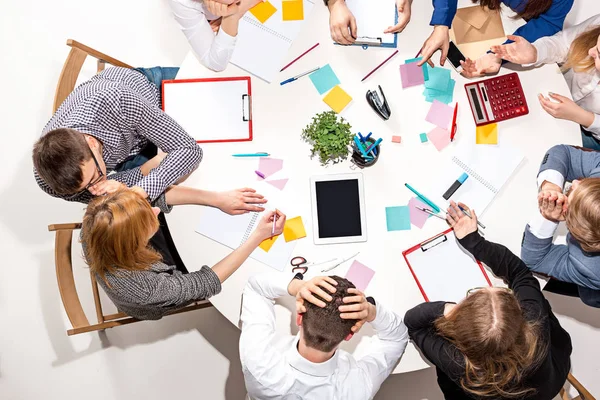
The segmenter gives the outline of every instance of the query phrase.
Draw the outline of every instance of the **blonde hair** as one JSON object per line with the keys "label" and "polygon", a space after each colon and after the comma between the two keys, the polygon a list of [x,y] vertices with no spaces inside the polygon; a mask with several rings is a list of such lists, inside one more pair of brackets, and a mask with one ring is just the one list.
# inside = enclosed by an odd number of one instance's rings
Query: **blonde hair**
{"label": "blonde hair", "polygon": [[600,26],[591,26],[589,29],[577,36],[570,46],[566,61],[561,68],[565,71],[572,69],[576,72],[588,72],[595,68],[595,61],[588,53],[589,49],[597,45],[598,38],[600,35]]}
{"label": "blonde hair", "polygon": [[543,344],[539,339],[539,327],[537,323],[528,321],[524,318],[523,312],[514,294],[508,291],[494,290],[479,290],[458,304],[448,316],[442,316],[435,321],[436,332],[454,344],[464,357],[465,373],[460,383],[463,390],[475,396],[495,398],[518,398],[534,394],[537,389],[525,387],[522,383],[527,374],[537,367],[547,352],[547,344]]}
{"label": "blonde hair", "polygon": [[113,273],[119,269],[132,271],[149,269],[152,264],[161,260],[160,254],[148,246],[149,237],[158,230],[159,223],[149,203],[131,190],[125,189],[108,195],[97,197],[90,202],[83,219],[82,228],[82,241],[86,247],[85,253],[87,262],[92,272],[97,273],[105,282],[107,273]]}
{"label": "blonde hair", "polygon": [[566,215],[566,224],[568,229],[571,234],[579,243],[582,249],[587,252],[600,252],[600,178],[587,178],[580,181],[579,185],[570,202],[568,208]]}

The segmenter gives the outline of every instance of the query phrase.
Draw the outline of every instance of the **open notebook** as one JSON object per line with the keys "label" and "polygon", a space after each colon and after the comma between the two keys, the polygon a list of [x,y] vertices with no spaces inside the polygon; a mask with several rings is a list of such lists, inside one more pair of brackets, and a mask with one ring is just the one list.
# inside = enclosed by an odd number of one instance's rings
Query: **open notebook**
{"label": "open notebook", "polygon": [[270,0],[277,10],[263,25],[250,13],[246,13],[240,21],[236,45],[231,59],[231,63],[263,80],[271,83],[284,65],[284,61],[290,47],[300,32],[314,5],[314,0],[303,0],[303,10],[304,20],[292,21],[282,21],[282,0]]}
{"label": "open notebook", "polygon": [[457,242],[453,230],[449,229],[440,235],[421,243],[403,252],[404,257],[423,296],[426,301],[442,301],[459,302],[466,296],[466,292],[470,289],[480,287],[492,286],[488,276],[481,264]]}
{"label": "open notebook", "polygon": [[523,160],[523,154],[517,149],[504,145],[493,146],[469,144],[460,144],[448,163],[443,165],[436,173],[435,178],[431,179],[428,190],[423,194],[440,207],[447,208],[450,202],[443,199],[443,195],[454,182],[465,172],[470,176],[449,199],[458,202],[462,202],[475,211],[479,216],[483,213]]}
{"label": "open notebook", "polygon": [[346,4],[356,18],[357,28],[357,36],[355,45],[362,45],[388,47],[397,47],[397,34],[383,34],[384,30],[391,26],[396,25],[398,19],[396,1],[394,0],[346,0]]}

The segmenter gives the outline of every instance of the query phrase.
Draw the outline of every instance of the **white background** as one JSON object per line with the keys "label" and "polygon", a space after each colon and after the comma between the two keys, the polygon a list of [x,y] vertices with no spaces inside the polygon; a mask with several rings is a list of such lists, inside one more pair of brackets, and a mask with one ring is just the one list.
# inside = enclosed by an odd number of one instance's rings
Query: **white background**
{"label": "white background", "polygon": [[[65,331],[69,325],[62,308],[54,274],[53,237],[46,228],[49,223],[80,221],[83,206],[50,198],[37,188],[31,172],[31,146],[50,117],[55,86],[68,50],[65,39],[72,38],[133,65],[148,66],[175,66],[180,64],[188,50],[187,42],[173,22],[165,0],[47,1],[23,2],[2,0],[0,16],[0,75],[3,79],[1,106],[3,144],[0,156],[0,240],[4,257],[0,277],[0,399],[163,399],[242,399],[245,393],[237,349],[239,331],[215,310],[203,310],[154,322],[136,324],[111,330],[103,334],[94,333],[68,339]],[[582,305],[578,299],[549,296],[555,312],[574,341],[573,373],[593,394],[600,395],[600,351],[597,345],[600,332],[599,311]],[[431,369],[392,376],[383,386],[376,399],[442,399],[435,380],[435,370]],[[592,0],[577,0],[567,22],[572,24],[600,11],[600,4]],[[89,293],[89,278],[82,262],[76,261],[78,283],[83,284],[82,293]],[[93,310],[91,295],[82,298],[86,310]],[[93,64],[85,67],[83,75],[90,78],[94,71]],[[327,30],[326,20],[319,21],[318,29]]]}

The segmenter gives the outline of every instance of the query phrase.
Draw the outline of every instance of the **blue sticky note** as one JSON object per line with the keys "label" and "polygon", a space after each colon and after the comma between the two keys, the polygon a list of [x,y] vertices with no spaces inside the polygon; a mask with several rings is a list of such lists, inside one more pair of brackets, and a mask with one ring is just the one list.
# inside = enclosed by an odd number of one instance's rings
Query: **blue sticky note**
{"label": "blue sticky note", "polygon": [[410,210],[408,206],[398,206],[394,207],[386,207],[386,211],[387,231],[411,230],[410,214]]}
{"label": "blue sticky note", "polygon": [[420,133],[420,139],[421,143],[426,143],[428,141],[427,134],[425,133]]}
{"label": "blue sticky note", "polygon": [[[426,63],[422,65],[423,74],[424,78],[425,81],[429,80],[428,63],[427,65]],[[405,62],[406,64],[416,62],[418,62],[422,60],[422,57],[417,57],[419,58],[414,58],[405,60]]]}
{"label": "blue sticky note", "polygon": [[453,94],[455,86],[456,80],[451,79],[446,90],[442,91],[433,89],[425,89],[423,93],[427,102],[433,102],[433,100],[437,100],[443,103],[448,104],[453,101]]}
{"label": "blue sticky note", "polygon": [[334,72],[329,64],[323,67],[309,75],[310,79],[317,90],[321,95],[327,92],[340,83],[339,79]]}
{"label": "blue sticky note", "polygon": [[432,89],[440,91],[447,91],[449,83],[451,79],[450,74],[450,70],[440,67],[430,68],[432,67],[427,66],[428,71],[429,75],[429,79],[425,83],[425,87],[428,89]]}

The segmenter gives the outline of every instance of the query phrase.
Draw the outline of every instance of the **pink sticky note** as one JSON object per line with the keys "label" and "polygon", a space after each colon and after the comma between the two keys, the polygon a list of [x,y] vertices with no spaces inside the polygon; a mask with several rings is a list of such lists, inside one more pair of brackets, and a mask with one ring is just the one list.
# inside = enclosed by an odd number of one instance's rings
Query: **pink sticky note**
{"label": "pink sticky note", "polygon": [[279,190],[283,190],[288,181],[288,179],[280,179],[278,180],[266,181],[266,183],[267,183],[279,189]]}
{"label": "pink sticky note", "polygon": [[402,87],[405,88],[414,86],[419,85],[424,83],[424,77],[422,67],[417,66],[417,63],[409,63],[400,65],[400,72],[402,84]]}
{"label": "pink sticky note", "polygon": [[451,122],[453,118],[454,110],[453,108],[437,100],[434,100],[427,115],[426,120],[427,121],[443,129],[449,129]]}
{"label": "pink sticky note", "polygon": [[438,151],[443,150],[446,146],[450,144],[450,133],[448,130],[437,127],[430,131],[427,135],[428,139],[432,142]]}
{"label": "pink sticky note", "polygon": [[364,291],[370,282],[373,277],[375,272],[363,264],[355,260],[350,267],[346,275],[346,279],[353,283],[359,291]]}
{"label": "pink sticky note", "polygon": [[414,197],[409,201],[408,205],[410,213],[410,220],[412,224],[421,229],[424,225],[429,216],[430,215],[420,210],[414,207],[426,208],[424,209],[428,209],[432,208],[415,197]]}
{"label": "pink sticky note", "polygon": [[[267,158],[262,157],[259,161],[259,165],[258,170],[263,174],[265,178],[267,178],[277,172],[283,168],[283,159]],[[262,180],[261,177],[257,179]]]}
{"label": "pink sticky note", "polygon": [[392,136],[392,142],[395,143],[401,143],[401,136]]}

